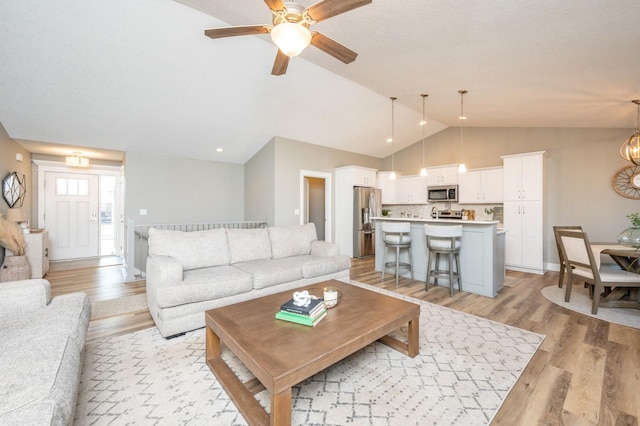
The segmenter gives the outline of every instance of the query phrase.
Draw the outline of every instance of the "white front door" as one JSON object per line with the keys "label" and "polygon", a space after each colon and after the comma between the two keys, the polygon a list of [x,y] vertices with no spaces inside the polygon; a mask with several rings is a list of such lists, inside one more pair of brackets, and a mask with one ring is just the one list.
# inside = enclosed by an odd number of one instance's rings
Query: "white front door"
{"label": "white front door", "polygon": [[98,175],[73,173],[45,172],[45,228],[49,230],[49,252],[51,261],[95,257],[99,256],[99,231],[98,205],[99,200]]}

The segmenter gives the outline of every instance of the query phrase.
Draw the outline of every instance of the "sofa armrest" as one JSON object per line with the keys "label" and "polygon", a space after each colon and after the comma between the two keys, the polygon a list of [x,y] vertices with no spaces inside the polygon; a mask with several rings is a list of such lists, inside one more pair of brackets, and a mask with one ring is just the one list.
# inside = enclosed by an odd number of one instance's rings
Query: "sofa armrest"
{"label": "sofa armrest", "polygon": [[340,255],[339,246],[336,244],[324,241],[316,241],[311,242],[311,249],[310,253],[312,256],[327,257],[332,257]]}
{"label": "sofa armrest", "polygon": [[183,278],[183,268],[181,263],[175,258],[168,256],[148,256],[146,266],[147,284],[154,288],[173,285],[177,282],[181,282]]}
{"label": "sofa armrest", "polygon": [[42,279],[32,279],[0,283],[0,316],[9,316],[29,312],[49,304],[51,300],[51,291],[49,281]]}

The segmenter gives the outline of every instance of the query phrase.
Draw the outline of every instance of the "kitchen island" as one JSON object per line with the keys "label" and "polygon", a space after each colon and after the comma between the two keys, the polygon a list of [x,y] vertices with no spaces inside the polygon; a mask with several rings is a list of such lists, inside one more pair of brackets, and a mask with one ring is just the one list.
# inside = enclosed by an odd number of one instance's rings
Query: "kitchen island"
{"label": "kitchen island", "polygon": [[[428,223],[434,225],[463,225],[463,234],[461,241],[460,258],[462,285],[463,291],[493,298],[502,287],[505,275],[505,257],[504,230],[498,228],[499,221],[472,221],[456,219],[429,219],[407,218],[375,217],[376,236],[375,263],[376,271],[381,272],[384,264],[384,244],[382,238],[381,223],[386,222],[411,222],[411,252],[413,260],[414,279],[425,282],[427,274],[427,262],[428,254],[424,229],[424,224]],[[401,262],[409,262],[408,252],[402,251],[401,256]],[[406,271],[400,275],[410,279],[410,272]],[[441,284],[448,285],[446,280],[440,279]],[[390,251],[390,258],[396,254]],[[389,273],[393,273],[393,269],[389,269]]]}

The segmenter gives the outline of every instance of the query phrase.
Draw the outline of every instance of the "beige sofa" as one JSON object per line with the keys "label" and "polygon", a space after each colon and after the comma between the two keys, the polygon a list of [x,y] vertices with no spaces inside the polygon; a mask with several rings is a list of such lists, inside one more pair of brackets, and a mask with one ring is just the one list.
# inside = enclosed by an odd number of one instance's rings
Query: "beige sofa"
{"label": "beige sofa", "polygon": [[42,279],[28,280],[0,283],[0,378],[0,425],[72,425],[83,360],[83,353],[91,310],[90,302],[84,293],[76,293],[58,296],[51,300],[50,282]]}
{"label": "beige sofa", "polygon": [[189,232],[149,229],[149,256],[147,260],[147,299],[150,312],[161,334],[166,337],[203,327],[205,323],[204,314],[206,310],[331,279],[349,279],[350,258],[346,255],[340,255],[338,245],[317,240],[315,225],[311,223],[306,225],[257,229],[218,229]]}

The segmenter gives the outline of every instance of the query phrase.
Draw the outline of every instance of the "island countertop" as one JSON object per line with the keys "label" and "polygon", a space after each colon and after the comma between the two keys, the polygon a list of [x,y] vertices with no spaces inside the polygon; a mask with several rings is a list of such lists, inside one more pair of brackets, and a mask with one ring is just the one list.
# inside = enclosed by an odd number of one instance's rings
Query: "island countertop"
{"label": "island countertop", "polygon": [[[499,221],[476,221],[456,219],[445,219],[398,217],[372,217],[375,223],[376,234],[375,265],[377,271],[382,271],[385,261],[384,257],[385,252],[381,229],[382,222],[409,222],[411,226],[411,237],[412,241],[411,250],[414,275],[415,279],[425,282],[427,274],[427,262],[428,252],[424,230],[424,224],[443,225],[463,225],[463,234],[461,240],[460,258],[462,283],[462,291],[474,293],[494,298],[503,284],[505,273],[504,248],[504,238],[505,234]],[[408,253],[404,250],[401,255],[401,262],[409,262]],[[386,261],[391,261],[394,254],[390,250]],[[411,277],[408,271],[401,276]],[[391,268],[387,273],[394,273]]]}
{"label": "island countertop", "polygon": [[501,222],[497,221],[477,220],[450,219],[419,218],[411,217],[389,217],[381,216],[379,217],[372,217],[371,219],[383,221],[415,222],[425,222],[423,223],[432,222],[441,223],[468,224],[478,224],[482,225],[493,224],[499,225]]}

